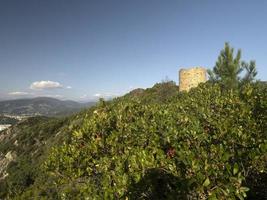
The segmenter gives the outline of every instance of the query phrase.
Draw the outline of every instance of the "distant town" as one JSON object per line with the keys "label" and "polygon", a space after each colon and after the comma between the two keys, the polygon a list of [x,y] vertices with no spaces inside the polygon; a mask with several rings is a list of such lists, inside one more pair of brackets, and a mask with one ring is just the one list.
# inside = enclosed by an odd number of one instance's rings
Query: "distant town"
{"label": "distant town", "polygon": [[[29,115],[16,115],[4,114],[0,114],[0,118],[2,119],[3,118],[7,119],[6,118],[13,120],[11,119],[15,120],[20,121],[29,117],[32,117]],[[4,130],[8,128],[14,124],[8,123],[7,123],[4,121],[0,120],[0,131]]]}
{"label": "distant town", "polygon": [[5,114],[1,114],[0,116],[11,118],[16,119],[20,121],[27,118],[33,116],[31,115],[23,115],[25,114],[19,115],[15,115]]}

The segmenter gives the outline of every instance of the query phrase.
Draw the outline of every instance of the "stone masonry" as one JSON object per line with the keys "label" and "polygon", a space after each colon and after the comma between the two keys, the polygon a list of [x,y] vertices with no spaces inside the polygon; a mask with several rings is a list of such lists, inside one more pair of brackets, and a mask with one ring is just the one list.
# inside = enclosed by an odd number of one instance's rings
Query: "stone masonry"
{"label": "stone masonry", "polygon": [[207,75],[207,72],[205,68],[201,67],[192,67],[194,68],[185,69],[181,69],[179,72],[179,91],[188,91],[192,88],[198,86],[199,83],[206,82],[207,78],[206,73]]}

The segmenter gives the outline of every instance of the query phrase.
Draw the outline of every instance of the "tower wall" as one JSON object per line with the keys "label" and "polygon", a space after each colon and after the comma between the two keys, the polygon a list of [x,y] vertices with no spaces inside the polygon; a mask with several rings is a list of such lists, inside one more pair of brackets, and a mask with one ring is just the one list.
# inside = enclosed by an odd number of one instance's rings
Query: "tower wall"
{"label": "tower wall", "polygon": [[205,68],[201,67],[192,67],[194,68],[186,69],[181,69],[179,72],[179,91],[189,91],[191,88],[196,87],[197,87],[199,83],[206,82],[207,78],[206,73],[207,75],[207,72]]}

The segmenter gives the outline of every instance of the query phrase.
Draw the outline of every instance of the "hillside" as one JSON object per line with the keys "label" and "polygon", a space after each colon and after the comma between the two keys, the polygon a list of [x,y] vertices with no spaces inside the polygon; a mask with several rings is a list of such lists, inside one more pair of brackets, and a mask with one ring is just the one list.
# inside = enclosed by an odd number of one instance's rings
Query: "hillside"
{"label": "hillside", "polygon": [[84,108],[95,104],[95,102],[84,103],[80,103],[73,101],[62,101],[57,99],[45,97],[37,97],[39,98],[27,99],[20,99],[14,100],[0,101],[0,114],[19,115],[27,115],[34,116],[39,115],[46,116],[50,116],[65,115],[73,113],[78,111]]}
{"label": "hillside", "polygon": [[203,84],[187,93],[178,91],[178,87],[172,82],[157,84],[145,90],[141,89],[135,90],[121,97],[108,102],[100,101],[97,105],[72,116],[60,119],[43,117],[31,118],[12,127],[0,133],[1,171],[0,198],[23,199],[84,199],[88,198],[99,199],[241,199],[248,195],[250,199],[263,199],[267,197],[266,191],[267,175],[267,136],[266,131],[267,89],[264,84],[258,84],[248,85],[240,91],[222,91],[218,85],[209,83]]}
{"label": "hillside", "polygon": [[62,118],[54,118],[42,116],[32,117],[28,118],[1,132],[0,133],[0,199],[7,196],[9,190],[11,194],[19,193],[32,184],[39,173],[41,163],[53,146],[62,145],[65,140],[68,140],[69,134],[81,124],[87,112],[91,112],[89,108],[87,110],[74,115]]}

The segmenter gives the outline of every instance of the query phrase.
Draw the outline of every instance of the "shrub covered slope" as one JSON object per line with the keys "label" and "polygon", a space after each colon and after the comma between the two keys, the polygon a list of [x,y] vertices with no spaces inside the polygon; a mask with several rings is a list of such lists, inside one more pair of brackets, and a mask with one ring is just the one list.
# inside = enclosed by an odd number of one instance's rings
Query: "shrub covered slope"
{"label": "shrub covered slope", "polygon": [[[107,102],[102,101],[89,112],[83,114],[81,124],[70,134],[68,139],[61,145],[53,147],[47,158],[42,162],[39,173],[32,185],[16,198],[22,199],[120,199],[244,199],[248,194],[250,199],[263,199],[267,197],[266,191],[267,153],[267,113],[267,93],[266,86],[262,84],[252,84],[244,86],[241,90],[222,90],[218,84],[203,84],[187,93],[174,92],[170,88],[177,88],[174,84],[170,83],[157,84],[153,89],[146,90]],[[168,88],[164,93],[164,88]]]}
{"label": "shrub covered slope", "polygon": [[69,134],[81,124],[85,113],[90,112],[90,108],[89,110],[81,112],[75,115],[63,118],[35,117],[29,118],[18,123],[10,128],[0,132],[0,199],[12,199],[15,195],[19,194],[35,182],[36,177],[38,177],[40,173],[40,165],[49,153],[51,147],[62,144],[62,142],[69,139]]}

